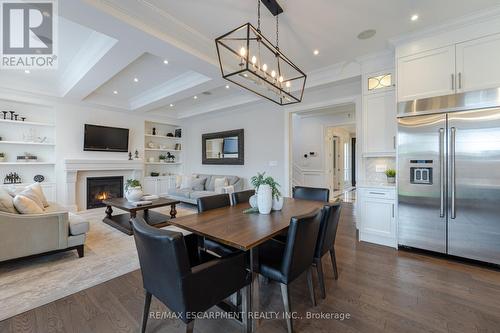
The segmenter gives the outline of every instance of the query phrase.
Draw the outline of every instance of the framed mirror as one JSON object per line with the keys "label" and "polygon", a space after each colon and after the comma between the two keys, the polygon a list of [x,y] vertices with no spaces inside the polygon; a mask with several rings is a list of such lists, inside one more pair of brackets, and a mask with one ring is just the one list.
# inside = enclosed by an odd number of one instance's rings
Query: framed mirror
{"label": "framed mirror", "polygon": [[244,129],[237,129],[239,130],[234,130],[215,133],[202,134],[202,164],[234,165],[244,165]]}

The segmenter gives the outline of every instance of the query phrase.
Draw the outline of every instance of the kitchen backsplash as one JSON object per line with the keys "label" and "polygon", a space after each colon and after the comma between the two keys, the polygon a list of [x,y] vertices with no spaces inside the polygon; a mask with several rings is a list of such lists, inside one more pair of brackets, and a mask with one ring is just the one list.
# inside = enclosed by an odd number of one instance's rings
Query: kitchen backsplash
{"label": "kitchen backsplash", "polygon": [[365,158],[365,171],[366,181],[383,182],[387,181],[387,178],[384,172],[377,172],[377,166],[385,166],[389,169],[396,169],[396,162],[395,158],[380,158]]}

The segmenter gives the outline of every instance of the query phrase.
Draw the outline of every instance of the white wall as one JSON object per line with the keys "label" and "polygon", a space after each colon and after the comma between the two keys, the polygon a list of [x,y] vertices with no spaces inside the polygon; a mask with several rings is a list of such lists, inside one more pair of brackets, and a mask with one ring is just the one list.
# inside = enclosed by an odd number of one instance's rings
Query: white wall
{"label": "white wall", "polygon": [[[284,154],[284,115],[283,110],[267,102],[262,102],[258,106],[244,107],[238,109],[192,117],[184,120],[182,124],[186,150],[185,155],[185,174],[202,173],[226,175],[236,175],[245,179],[245,186],[248,187],[248,180],[258,172],[265,172],[276,179],[280,184],[284,185],[284,165],[285,161]],[[245,165],[202,165],[202,134],[229,130],[244,129],[245,151]]]}

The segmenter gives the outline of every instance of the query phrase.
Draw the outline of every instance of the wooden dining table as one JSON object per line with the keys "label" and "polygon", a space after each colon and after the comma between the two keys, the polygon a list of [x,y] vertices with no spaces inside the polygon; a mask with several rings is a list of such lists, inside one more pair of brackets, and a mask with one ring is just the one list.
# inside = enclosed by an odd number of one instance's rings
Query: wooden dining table
{"label": "wooden dining table", "polygon": [[[170,220],[170,224],[204,237],[243,251],[248,252],[250,260],[250,267],[252,274],[252,282],[249,289],[251,301],[248,309],[243,309],[251,313],[259,312],[258,246],[286,230],[289,226],[291,217],[307,214],[316,211],[324,206],[325,202],[284,198],[284,203],[281,211],[273,211],[269,214],[244,213],[251,206],[247,203],[210,210],[202,213],[185,216]],[[253,320],[246,324],[249,332],[254,331],[259,324],[259,320]]]}

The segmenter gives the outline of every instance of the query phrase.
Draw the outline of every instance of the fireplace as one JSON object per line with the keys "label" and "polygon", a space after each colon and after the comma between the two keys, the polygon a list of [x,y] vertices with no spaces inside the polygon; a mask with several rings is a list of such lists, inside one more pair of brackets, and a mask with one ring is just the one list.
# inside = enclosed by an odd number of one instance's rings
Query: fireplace
{"label": "fireplace", "polygon": [[106,206],[102,202],[103,200],[111,198],[118,198],[123,197],[124,180],[123,175],[119,177],[94,177],[86,179],[87,183],[87,209],[97,208]]}

